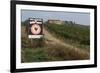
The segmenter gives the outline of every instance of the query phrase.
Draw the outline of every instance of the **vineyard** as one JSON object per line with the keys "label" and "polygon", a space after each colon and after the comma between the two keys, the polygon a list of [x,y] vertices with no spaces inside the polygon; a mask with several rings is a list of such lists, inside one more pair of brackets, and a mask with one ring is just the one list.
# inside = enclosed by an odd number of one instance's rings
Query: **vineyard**
{"label": "vineyard", "polygon": [[90,31],[89,26],[80,25],[76,24],[64,24],[60,25],[54,24],[45,24],[44,27],[51,33],[56,37],[62,40],[67,43],[74,45],[77,47],[85,48],[88,49],[90,44]]}

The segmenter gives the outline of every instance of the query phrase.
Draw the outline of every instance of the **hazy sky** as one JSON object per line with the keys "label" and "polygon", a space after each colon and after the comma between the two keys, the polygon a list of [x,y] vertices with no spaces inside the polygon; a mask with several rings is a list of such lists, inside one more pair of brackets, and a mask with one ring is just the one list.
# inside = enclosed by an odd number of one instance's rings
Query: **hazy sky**
{"label": "hazy sky", "polygon": [[22,21],[24,21],[29,18],[41,18],[44,20],[42,21],[47,21],[48,19],[52,19],[66,21],[72,21],[78,24],[89,25],[90,25],[90,14],[89,13],[85,13],[73,12],[64,12],[58,11],[60,12],[50,11],[43,11],[29,10],[21,10],[21,13]]}

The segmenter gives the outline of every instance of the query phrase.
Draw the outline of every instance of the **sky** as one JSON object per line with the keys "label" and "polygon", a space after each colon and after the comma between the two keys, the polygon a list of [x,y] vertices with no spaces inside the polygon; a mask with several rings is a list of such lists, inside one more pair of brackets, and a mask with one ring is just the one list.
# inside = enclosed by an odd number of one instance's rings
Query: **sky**
{"label": "sky", "polygon": [[39,11],[35,10],[21,10],[21,21],[24,21],[28,19],[29,18],[42,18],[44,22],[50,19],[60,20],[65,21],[72,21],[78,24],[85,25],[90,25],[90,14],[88,13],[84,13],[80,12],[82,13],[78,12],[70,12],[56,11],[58,12],[54,11],[41,11],[37,10]]}

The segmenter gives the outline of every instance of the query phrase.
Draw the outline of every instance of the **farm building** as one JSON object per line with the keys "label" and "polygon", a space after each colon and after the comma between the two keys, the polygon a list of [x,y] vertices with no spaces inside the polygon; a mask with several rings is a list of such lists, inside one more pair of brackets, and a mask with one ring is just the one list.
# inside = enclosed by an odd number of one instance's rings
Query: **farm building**
{"label": "farm building", "polygon": [[63,21],[59,20],[55,20],[51,19],[53,20],[48,20],[48,23],[53,24],[60,24],[58,25],[63,24]]}

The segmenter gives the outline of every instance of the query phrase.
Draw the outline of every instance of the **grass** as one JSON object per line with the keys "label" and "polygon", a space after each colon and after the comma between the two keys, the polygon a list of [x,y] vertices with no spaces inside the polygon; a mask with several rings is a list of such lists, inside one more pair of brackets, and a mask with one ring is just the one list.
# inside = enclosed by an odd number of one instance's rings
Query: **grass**
{"label": "grass", "polygon": [[21,59],[23,59],[20,61],[25,62],[38,62],[53,61],[62,61],[67,60],[65,61],[70,60],[82,60],[89,59],[89,54],[87,57],[87,54],[83,54],[71,49],[67,48],[66,48],[63,46],[59,45],[59,46],[54,45],[50,46],[52,45],[46,45],[48,46],[37,48],[23,48],[22,51],[22,55],[21,53],[22,57]]}
{"label": "grass", "polygon": [[30,48],[23,48],[22,53],[22,58],[23,56],[22,61],[23,62],[40,62],[48,60],[47,59],[46,55],[45,54],[43,49],[45,48],[34,48],[36,49]]}

